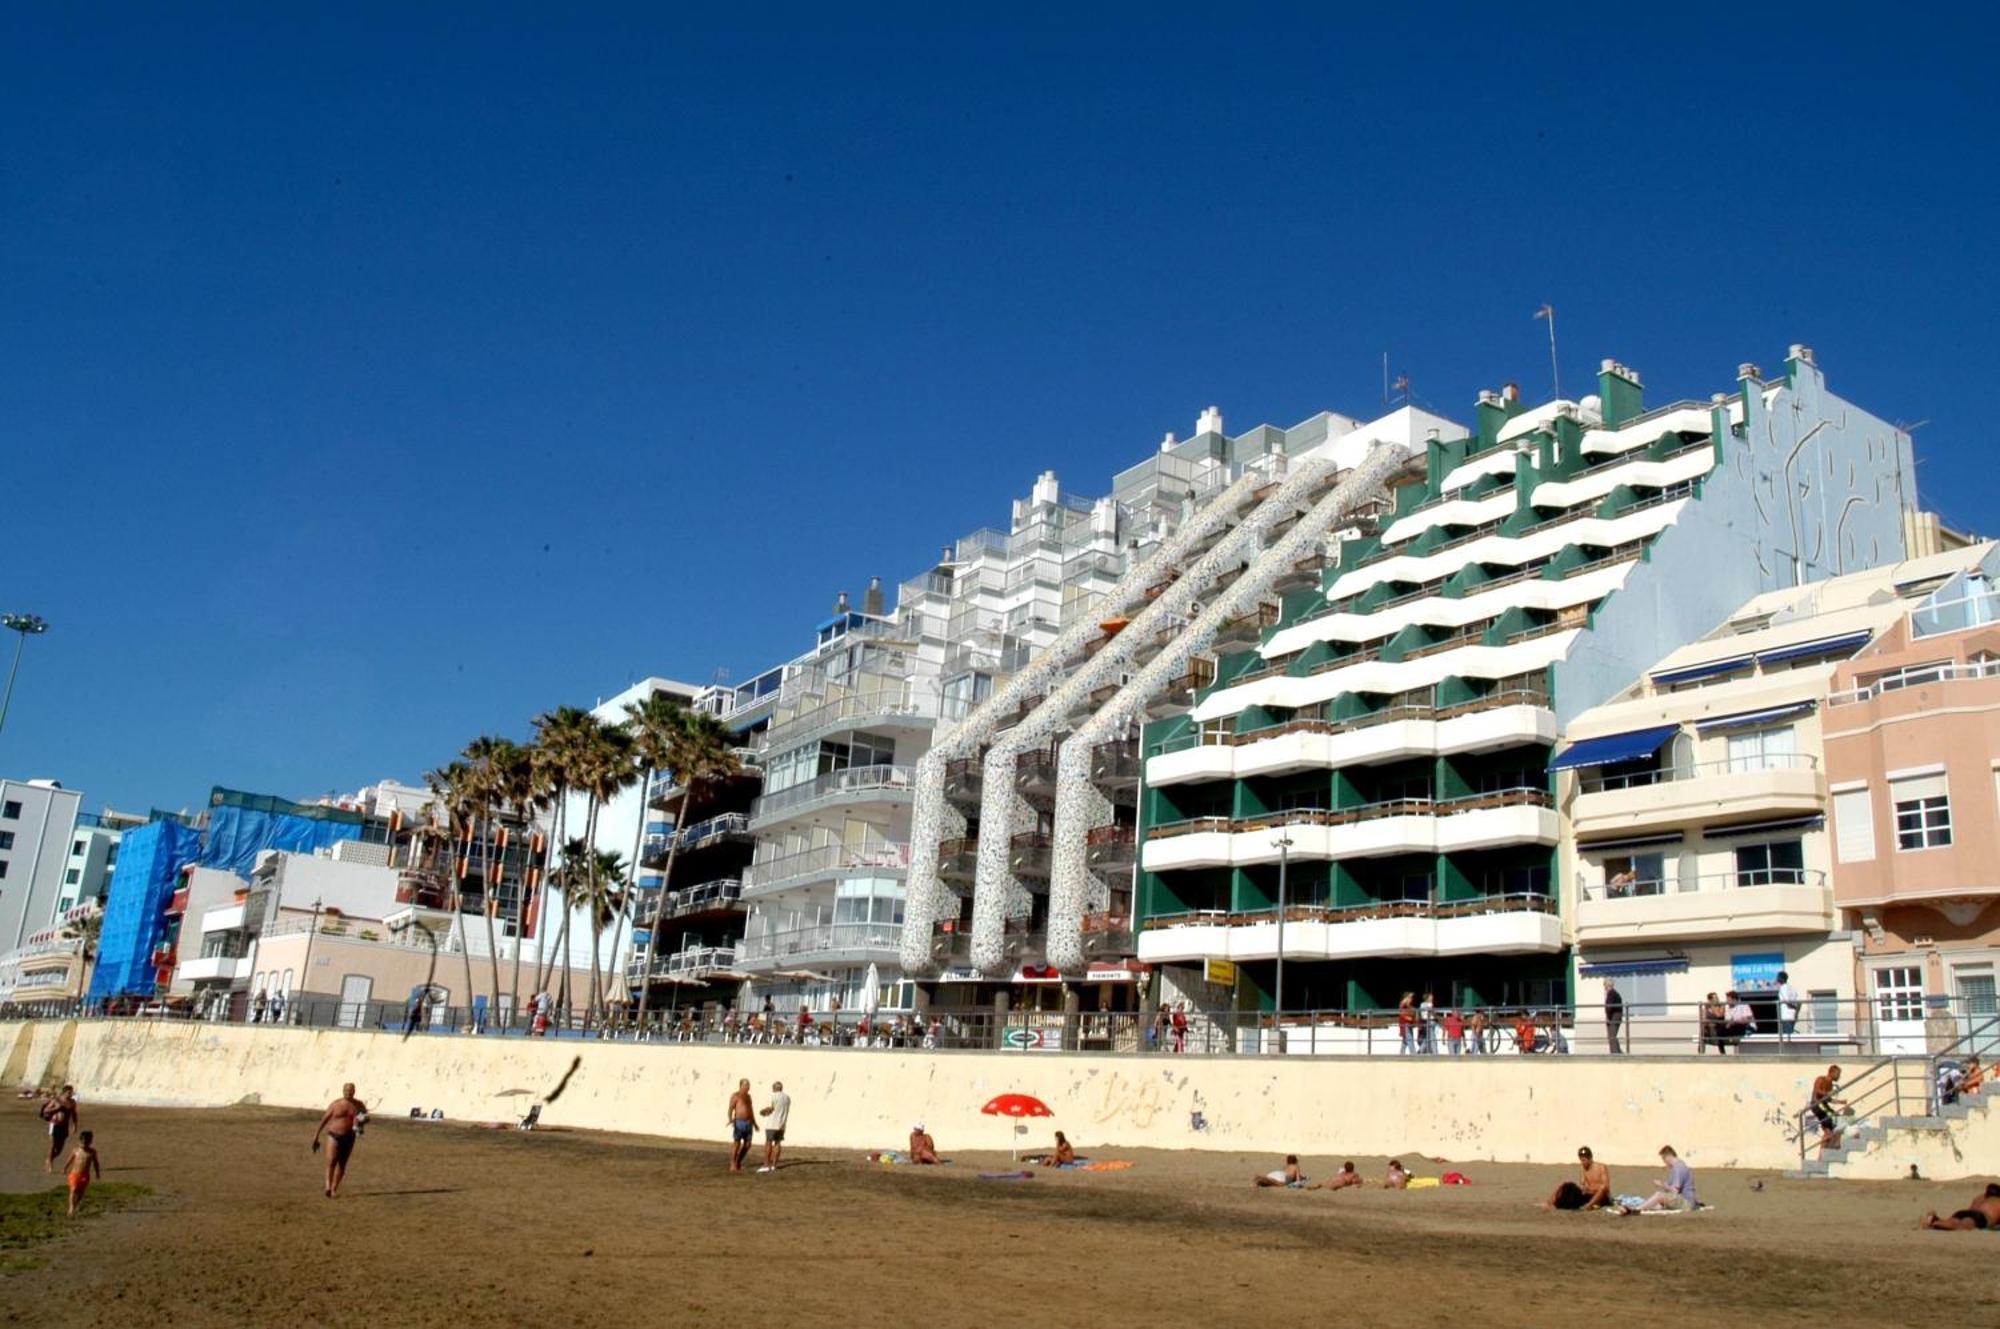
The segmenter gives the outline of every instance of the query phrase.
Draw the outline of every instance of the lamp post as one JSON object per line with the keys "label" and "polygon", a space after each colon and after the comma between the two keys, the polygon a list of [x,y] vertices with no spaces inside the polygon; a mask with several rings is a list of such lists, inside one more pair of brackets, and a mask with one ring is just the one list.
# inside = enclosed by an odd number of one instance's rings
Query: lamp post
{"label": "lamp post", "polygon": [[48,623],[37,615],[9,613],[0,616],[0,627],[18,632],[19,638],[4,694],[0,694],[0,731],[4,731],[4,726],[27,637],[34,635],[41,635],[47,631]]}
{"label": "lamp post", "polygon": [[1274,843],[1280,852],[1280,869],[1278,881],[1278,911],[1276,941],[1276,964],[1274,1003],[1281,1052],[1282,1048],[1282,1028],[1284,965],[1284,928],[1287,909],[1288,850],[1294,843],[1288,831],[1281,831]]}

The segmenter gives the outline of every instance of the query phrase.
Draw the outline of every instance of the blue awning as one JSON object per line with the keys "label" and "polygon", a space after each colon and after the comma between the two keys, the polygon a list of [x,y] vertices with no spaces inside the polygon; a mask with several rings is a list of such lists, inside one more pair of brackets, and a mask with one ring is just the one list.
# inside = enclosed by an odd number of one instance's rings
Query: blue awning
{"label": "blue awning", "polygon": [[1659,974],[1683,972],[1688,968],[1689,961],[1684,958],[1662,958],[1637,960],[1593,962],[1579,965],[1579,977],[1612,977],[1645,974]]}
{"label": "blue awning", "polygon": [[1655,685],[1668,686],[1733,672],[1750,667],[1753,657],[1747,654],[1720,660],[1652,673],[1651,680]]}
{"label": "blue awning", "polygon": [[1820,828],[1824,822],[1824,817],[1820,815],[1809,816],[1707,827],[1704,833],[1708,839],[1737,838],[1755,835],[1775,835],[1801,832]]}
{"label": "blue awning", "polygon": [[1574,743],[1551,760],[1546,769],[1554,771],[1606,765],[1643,758],[1655,754],[1665,742],[1679,731],[1679,725],[1669,725],[1585,740]]}
{"label": "blue awning", "polygon": [[1848,655],[1873,639],[1873,632],[1864,630],[1834,637],[1815,640],[1757,653],[1757,659],[1760,665],[1812,656],[1837,654]]}
{"label": "blue awning", "polygon": [[1696,723],[1697,732],[1705,734],[1717,730],[1749,727],[1810,713],[1816,708],[1816,702],[1809,700],[1787,705],[1699,720]]}

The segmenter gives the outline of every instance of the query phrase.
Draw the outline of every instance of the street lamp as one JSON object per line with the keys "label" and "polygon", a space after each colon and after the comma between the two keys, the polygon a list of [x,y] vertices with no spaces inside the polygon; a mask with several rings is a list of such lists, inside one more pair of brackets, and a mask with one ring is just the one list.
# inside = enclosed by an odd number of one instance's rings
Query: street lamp
{"label": "street lamp", "polygon": [[4,695],[0,695],[0,731],[4,731],[4,725],[23,651],[28,636],[46,633],[49,624],[37,615],[8,613],[0,616],[0,627],[16,631],[20,635]]}

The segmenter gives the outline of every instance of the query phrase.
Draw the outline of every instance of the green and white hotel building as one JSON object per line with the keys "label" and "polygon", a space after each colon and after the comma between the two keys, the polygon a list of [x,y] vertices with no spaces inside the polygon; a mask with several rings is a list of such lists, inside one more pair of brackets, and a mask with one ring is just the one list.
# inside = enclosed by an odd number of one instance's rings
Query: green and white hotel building
{"label": "green and white hotel building", "polygon": [[[1776,375],[1743,364],[1729,390],[1648,410],[1638,373],[1606,360],[1593,395],[1528,406],[1514,389],[1480,395],[1472,428],[1438,428],[1393,483],[1393,507],[1366,533],[1337,538],[1317,583],[1271,596],[1261,631],[1216,637],[1214,678],[1185,709],[1144,726],[1134,889],[1136,951],[1161,977],[1157,998],[1208,1013],[1274,1008],[1284,861],[1284,1009],[1357,1012],[1394,1007],[1403,992],[1433,992],[1439,1006],[1543,1004],[1573,995],[1572,907],[1556,864],[1559,828],[1551,764],[1562,764],[1566,722],[1618,693],[1682,643],[1697,640],[1751,596],[1903,558],[1904,513],[1916,504],[1909,435],[1832,394],[1809,349],[1795,346]],[[1235,962],[1228,988],[1204,981],[1206,960]]]}

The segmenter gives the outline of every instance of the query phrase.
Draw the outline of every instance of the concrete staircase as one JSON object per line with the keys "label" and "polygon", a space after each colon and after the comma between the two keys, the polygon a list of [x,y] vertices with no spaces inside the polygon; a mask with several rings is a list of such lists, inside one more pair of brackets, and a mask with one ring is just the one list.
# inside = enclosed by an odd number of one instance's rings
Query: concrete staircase
{"label": "concrete staircase", "polygon": [[1821,1152],[1809,1150],[1802,1167],[1784,1172],[1789,1179],[1890,1178],[1907,1176],[1907,1161],[1917,1162],[1923,1172],[1921,1159],[1945,1156],[1957,1161],[1964,1159],[1963,1137],[1971,1133],[1989,1134],[2000,1121],[1992,1112],[1994,1093],[1983,1091],[1921,1115],[1884,1115],[1860,1121],[1843,1131],[1841,1147]]}

